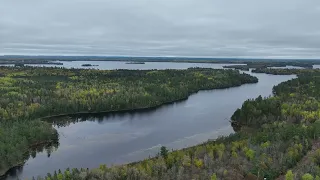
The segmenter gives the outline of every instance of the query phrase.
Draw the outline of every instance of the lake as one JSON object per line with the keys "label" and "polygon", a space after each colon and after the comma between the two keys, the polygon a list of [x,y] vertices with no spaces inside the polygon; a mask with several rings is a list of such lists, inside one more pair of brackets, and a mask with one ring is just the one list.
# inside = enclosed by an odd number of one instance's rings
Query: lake
{"label": "lake", "polygon": [[[190,67],[199,67],[214,68],[218,68],[222,69],[224,65],[230,65],[232,64],[223,64],[201,63],[188,63],[166,62],[145,62],[145,64],[125,64],[128,62],[120,61],[62,61],[60,62],[64,64],[62,65],[38,65],[34,64],[32,65],[28,65],[28,66],[49,67],[58,67],[73,68],[94,69],[106,70],[121,69],[137,69],[141,70],[154,69],[186,69]],[[86,64],[96,65],[98,66],[84,67],[81,65]],[[238,64],[239,65],[246,65],[244,64]],[[55,62],[59,62],[61,61],[57,61]],[[237,64],[233,64],[233,65],[237,65]]]}
{"label": "lake", "polygon": [[[38,64],[26,64],[27,66],[44,67],[62,67],[69,68],[98,69],[102,70],[123,69],[177,69],[185,69],[191,67],[201,67],[222,68],[226,65],[246,65],[244,64],[225,64],[203,63],[195,63],[163,62],[145,62],[145,64],[128,64],[127,65],[125,61],[54,61],[63,63],[63,65]],[[303,69],[303,67],[291,66],[287,66],[285,67],[273,67],[271,68],[285,69],[283,68],[296,69]],[[98,66],[84,67],[81,65],[86,64],[96,65]],[[14,66],[14,64],[0,64],[0,66]],[[313,65],[313,68],[318,69],[320,68],[320,65]]]}
{"label": "lake", "polygon": [[[260,95],[264,96],[268,96],[272,95],[272,87],[282,82],[286,81],[295,77],[294,75],[279,76],[246,72],[259,78],[259,83],[243,85],[239,87],[224,89],[204,91],[199,92],[190,96],[187,100],[167,105],[151,110],[126,113],[113,113],[91,117],[64,117],[69,123],[58,123],[53,126],[58,130],[60,137],[60,144],[58,148],[48,156],[47,151],[37,153],[35,157],[30,157],[24,166],[18,170],[10,172],[12,174],[6,179],[13,179],[17,177],[21,179],[39,175],[44,175],[48,172],[52,173],[60,168],[62,170],[68,167],[87,168],[93,168],[97,167],[101,164],[121,164],[139,160],[153,156],[158,153],[161,146],[166,146],[170,149],[178,149],[198,144],[217,137],[234,133],[229,120],[234,111],[241,106],[244,101],[250,98],[255,98]],[[97,62],[106,64],[97,68],[111,69],[111,67],[118,69],[130,69],[137,66],[142,66],[142,69],[164,69],[168,68],[175,69],[183,69],[191,67],[201,67],[222,68],[222,64],[168,63],[124,64],[123,62]],[[59,122],[61,118],[52,120],[52,121]],[[79,62],[80,65],[85,62]]]}
{"label": "lake", "polygon": [[313,68],[316,69],[320,69],[320,65],[313,65]]}

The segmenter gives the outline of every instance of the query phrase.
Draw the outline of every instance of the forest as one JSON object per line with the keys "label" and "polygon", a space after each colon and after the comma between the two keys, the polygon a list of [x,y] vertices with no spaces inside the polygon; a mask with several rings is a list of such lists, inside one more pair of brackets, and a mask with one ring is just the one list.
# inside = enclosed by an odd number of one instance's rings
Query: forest
{"label": "forest", "polygon": [[312,70],[297,74],[298,78],[281,83],[273,88],[274,96],[265,98],[261,97],[254,99],[247,100],[231,117],[231,121],[236,130],[236,133],[192,147],[180,150],[169,152],[166,147],[162,147],[160,153],[156,157],[125,165],[107,167],[106,165],[101,165],[95,169],[77,169],[73,168],[62,171],[59,170],[39,179],[53,180],[82,179],[137,179],[146,180],[153,179],[157,180],[164,179],[180,180],[189,179],[206,179],[214,180],[221,179],[225,180],[243,179],[254,180],[259,179],[312,180],[320,180],[320,174],[320,74],[319,70]]}
{"label": "forest", "polygon": [[257,73],[261,73],[277,75],[289,75],[305,73],[316,72],[319,70],[315,69],[291,69],[287,68],[283,69],[267,68],[255,68],[257,69],[253,69],[252,72]]}
{"label": "forest", "polygon": [[58,133],[52,127],[51,123],[44,121],[45,117],[64,115],[67,114],[105,112],[128,110],[142,109],[154,107],[175,101],[185,99],[191,94],[200,90],[204,90],[233,87],[248,83],[254,83],[258,82],[258,78],[232,70],[220,70],[200,68],[193,68],[185,70],[107,70],[51,68],[23,67],[0,67],[0,175],[2,175],[9,169],[15,166],[22,165],[27,158],[32,154],[31,148],[41,145],[46,147],[46,144],[51,143],[57,144],[58,138]]}

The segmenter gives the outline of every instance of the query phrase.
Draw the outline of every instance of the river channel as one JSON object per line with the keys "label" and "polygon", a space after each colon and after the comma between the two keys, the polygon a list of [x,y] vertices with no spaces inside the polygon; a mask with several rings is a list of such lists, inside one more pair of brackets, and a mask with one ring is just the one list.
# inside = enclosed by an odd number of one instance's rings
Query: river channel
{"label": "river channel", "polygon": [[[37,153],[35,157],[30,157],[24,166],[11,172],[7,179],[13,179],[18,177],[22,179],[40,175],[42,176],[59,169],[63,170],[69,167],[84,168],[94,168],[99,166],[100,164],[115,165],[139,160],[153,156],[158,153],[161,146],[166,146],[171,149],[178,149],[198,144],[208,140],[233,133],[229,120],[234,111],[241,106],[244,101],[251,98],[255,98],[262,94],[263,97],[272,95],[272,87],[282,82],[286,81],[296,76],[290,75],[282,76],[278,75],[256,74],[257,73],[246,72],[259,78],[259,82],[255,84],[249,84],[238,87],[217,90],[201,91],[190,96],[187,100],[163,106],[152,110],[122,113],[114,113],[94,116],[72,117],[64,117],[63,121],[69,123],[55,123],[54,127],[58,130],[60,139],[59,141],[60,145],[50,155],[45,151]],[[168,68],[175,69],[184,69],[190,67],[199,67],[222,68],[222,64],[168,63],[160,64],[158,68],[153,64],[151,67],[147,64],[139,64],[140,69],[164,69]],[[132,64],[126,64],[122,63],[121,69],[134,69]],[[109,65],[102,66],[98,65],[102,69],[112,69]],[[61,118],[51,120],[54,122],[61,122]],[[117,65],[112,65],[113,69],[118,69]]]}

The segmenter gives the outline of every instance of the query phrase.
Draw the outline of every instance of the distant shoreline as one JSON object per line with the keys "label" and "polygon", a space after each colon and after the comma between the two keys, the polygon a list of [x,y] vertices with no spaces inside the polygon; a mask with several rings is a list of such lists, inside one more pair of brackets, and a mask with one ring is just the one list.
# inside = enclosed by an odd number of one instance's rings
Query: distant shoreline
{"label": "distant shoreline", "polygon": [[246,69],[254,67],[255,68],[277,67],[294,66],[306,68],[313,68],[314,65],[320,65],[320,59],[263,59],[259,58],[255,59],[251,58],[216,58],[176,57],[134,57],[112,56],[0,56],[0,65],[3,64],[44,64],[63,65],[63,62],[82,61],[88,63],[96,61],[107,62],[123,62],[127,64],[143,64],[147,62],[151,62],[182,63],[196,63],[219,64],[226,64],[241,65]]}

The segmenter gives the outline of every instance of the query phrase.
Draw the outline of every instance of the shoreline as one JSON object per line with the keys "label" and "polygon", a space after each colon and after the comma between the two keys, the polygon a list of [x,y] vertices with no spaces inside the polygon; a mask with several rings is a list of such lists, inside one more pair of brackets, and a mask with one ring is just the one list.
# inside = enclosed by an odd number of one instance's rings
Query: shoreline
{"label": "shoreline", "polygon": [[[1,171],[0,172],[0,180],[5,179],[10,171],[16,168],[18,168],[24,165],[26,161],[25,159],[23,162],[20,162],[16,163],[10,167],[7,168]],[[32,143],[34,144],[29,145],[28,149],[24,152],[27,153],[34,148],[41,145],[52,143],[55,141],[59,141],[56,139],[51,139],[49,140],[43,141]]]}
{"label": "shoreline", "polygon": [[201,89],[194,92],[192,92],[185,97],[182,98],[169,101],[163,102],[162,103],[147,107],[140,107],[128,109],[115,110],[103,111],[94,111],[92,112],[86,111],[71,113],[66,113],[54,115],[46,116],[38,118],[42,120],[46,119],[62,117],[68,116],[85,115],[103,114],[112,113],[122,113],[139,111],[143,111],[152,110],[160,107],[166,105],[168,105],[183,101],[187,100],[190,96],[195,94],[201,91],[219,90],[237,87],[248,84],[255,84],[259,82],[253,82],[251,83],[246,83],[234,86],[218,88],[208,89]]}
{"label": "shoreline", "polygon": [[19,167],[23,166],[25,162],[19,162],[21,163],[17,163],[11,167],[4,169],[6,170],[0,171],[0,180],[5,180],[5,179],[7,176],[10,170],[12,170]]}
{"label": "shoreline", "polygon": [[[38,118],[41,120],[68,116],[85,115],[101,114],[114,113],[122,113],[129,112],[144,111],[156,109],[162,106],[172,104],[183,101],[187,100],[190,96],[199,92],[200,91],[206,91],[219,90],[238,87],[248,84],[255,84],[259,82],[259,80],[256,82],[250,82],[232,86],[228,87],[209,88],[205,89],[200,89],[196,91],[192,92],[191,92],[185,97],[165,102],[160,103],[152,106],[146,107],[141,107],[129,109],[115,110],[104,111],[90,112],[83,112],[67,113],[54,115],[42,117]],[[21,162],[23,163],[18,163],[11,167],[6,169],[5,171],[0,171],[0,180],[6,177],[9,171],[15,168],[17,168],[24,165],[25,162]],[[26,150],[26,152],[30,151],[33,148],[42,144],[51,143],[55,140],[51,140],[34,143],[30,145],[28,150]],[[184,149],[191,148],[195,146],[189,146],[191,147],[182,148]],[[208,143],[207,141],[200,144]],[[135,163],[137,162],[132,162],[128,164]]]}

